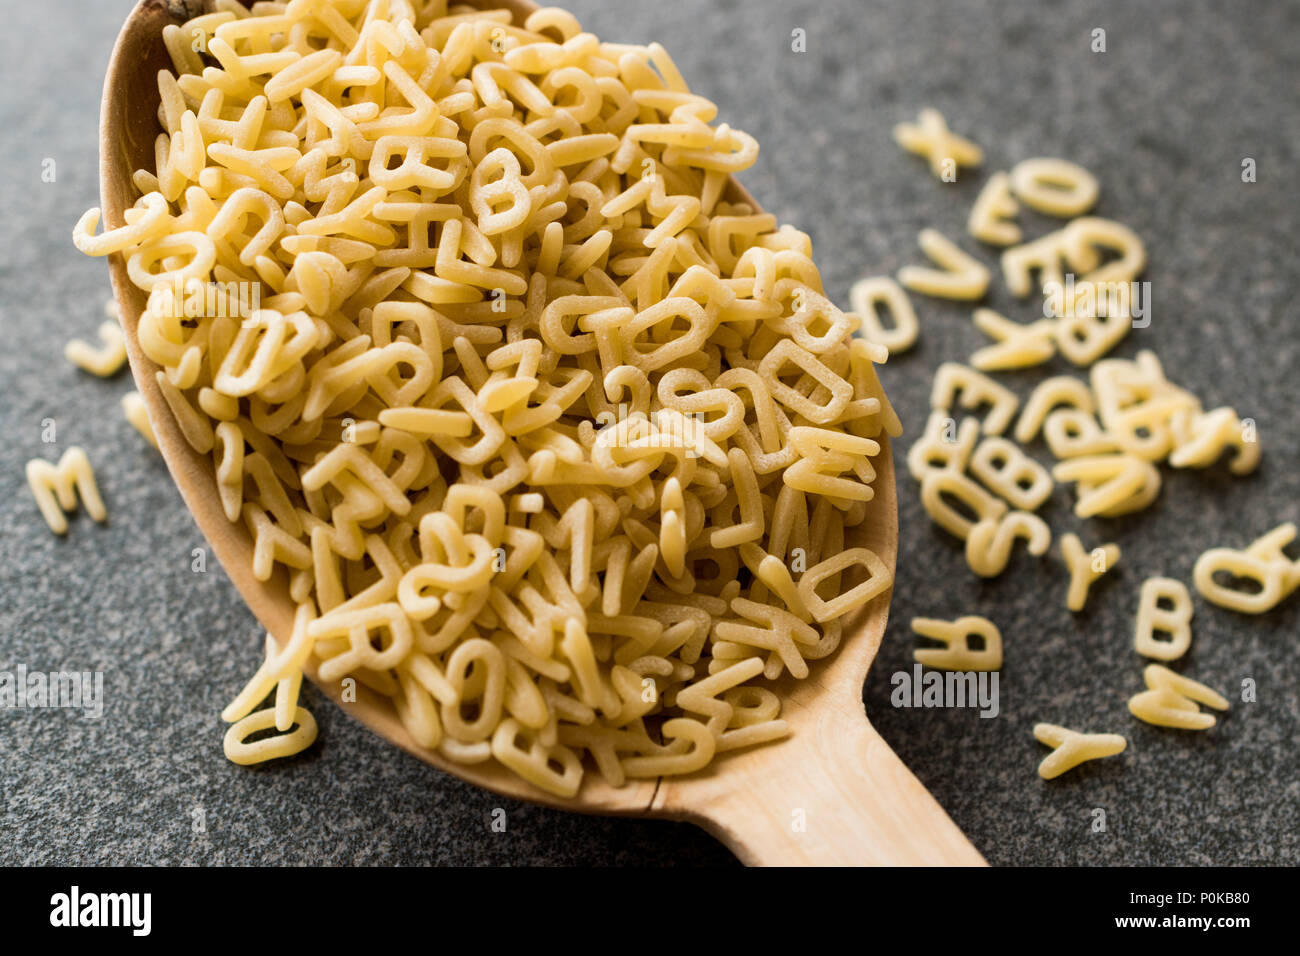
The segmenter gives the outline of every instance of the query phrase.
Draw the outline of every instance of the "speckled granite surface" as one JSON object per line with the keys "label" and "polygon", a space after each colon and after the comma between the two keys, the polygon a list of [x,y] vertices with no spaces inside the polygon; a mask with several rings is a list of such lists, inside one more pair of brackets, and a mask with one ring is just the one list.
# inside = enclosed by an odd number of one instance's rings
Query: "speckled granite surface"
{"label": "speckled granite surface", "polygon": [[[1161,730],[1131,720],[1124,701],[1140,684],[1141,662],[1129,647],[1139,581],[1151,573],[1188,579],[1196,554],[1214,544],[1241,545],[1281,521],[1300,519],[1300,440],[1296,169],[1300,169],[1300,6],[1278,2],[1043,2],[1036,0],[749,2],[574,0],[584,25],[610,40],[662,40],[696,89],[718,100],[722,119],[757,135],[764,152],[744,182],[781,218],[811,233],[828,290],[843,302],[852,281],[916,260],[915,233],[929,223],[958,236],[982,176],[943,186],[889,141],[889,126],[930,104],[985,146],[990,170],[1032,155],[1061,155],[1088,165],[1104,183],[1100,213],[1124,219],[1148,241],[1154,320],[1118,351],[1156,348],[1173,380],[1257,420],[1266,460],[1257,475],[1240,481],[1222,472],[1170,474],[1151,513],[1083,527],[1084,541],[1118,540],[1125,558],[1078,618],[1063,610],[1064,571],[1058,560],[1017,559],[1005,577],[983,584],[966,572],[959,546],[925,521],[912,480],[900,475],[904,536],[890,627],[865,691],[869,714],[907,762],[993,864],[1300,863],[1300,654],[1300,598],[1255,621],[1196,601],[1195,644],[1181,670],[1230,694],[1235,707],[1216,729],[1200,735]],[[0,668],[103,670],[107,710],[97,722],[59,711],[0,711],[0,863],[733,864],[727,850],[691,825],[582,817],[499,800],[393,751],[306,688],[322,740],[300,759],[241,770],[221,757],[219,709],[256,664],[261,634],[219,567],[193,573],[190,550],[204,545],[159,460],[122,419],[117,403],[129,380],[95,381],[62,361],[62,344],[74,334],[92,338],[108,288],[105,264],[78,256],[68,238],[73,221],[96,200],[96,120],[101,74],[130,0],[2,2],[9,27],[0,36],[0,178],[3,188],[0,324],[23,347],[0,350]],[[1001,626],[1007,648],[999,718],[983,721],[971,711],[891,709],[889,674],[910,664],[912,616],[984,612]],[[890,363],[882,375],[911,432],[900,453],[922,426],[932,368],[982,344],[965,307],[916,299],[923,330],[917,350]],[[104,528],[77,517],[65,541],[47,533],[23,484],[23,461],[85,446],[112,516]],[[1045,785],[1033,772],[1043,753],[1029,729],[1039,719],[1129,735],[1129,751]],[[1070,491],[1059,487],[1046,511],[1057,534],[1080,527],[1069,511]],[[1028,307],[996,294],[991,304],[1025,320]],[[1242,679],[1258,683],[1258,703],[1239,703]],[[1257,160],[1258,182],[1241,183],[1242,158]],[[42,420],[56,419],[58,444],[42,445]],[[807,53],[790,52],[792,29],[807,30]],[[488,826],[496,806],[509,814],[505,834]],[[1092,29],[1106,30],[1107,52],[1090,51]],[[1107,831],[1092,832],[1095,807],[1107,811]],[[1023,396],[1037,374],[1009,379]]]}

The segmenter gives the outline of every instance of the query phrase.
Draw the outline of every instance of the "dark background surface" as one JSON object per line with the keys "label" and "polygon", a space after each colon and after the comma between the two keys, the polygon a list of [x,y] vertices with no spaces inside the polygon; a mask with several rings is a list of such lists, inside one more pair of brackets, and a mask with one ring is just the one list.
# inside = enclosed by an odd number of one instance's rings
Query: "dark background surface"
{"label": "dark background surface", "polygon": [[[1125,556],[1078,617],[1064,610],[1066,573],[1057,553],[1038,561],[1019,555],[1001,578],[982,583],[966,569],[960,545],[925,519],[914,481],[899,472],[903,536],[890,627],[864,692],[870,717],[992,864],[1300,863],[1298,598],[1257,619],[1196,602],[1193,649],[1177,668],[1227,694],[1235,706],[1214,730],[1200,734],[1147,727],[1126,713],[1144,664],[1130,648],[1139,582],[1157,573],[1188,580],[1197,554],[1219,544],[1239,547],[1300,511],[1300,422],[1297,418],[1300,119],[1300,4],[1293,2],[747,2],[574,0],[583,26],[607,40],[664,43],[693,87],[720,104],[720,119],[758,136],[763,154],[742,180],[774,214],[811,234],[828,292],[845,307],[851,282],[919,260],[915,233],[932,224],[971,250],[964,219],[987,174],[1034,155],[1062,156],[1088,166],[1103,182],[1098,214],[1124,220],[1148,242],[1152,326],[1131,335],[1115,354],[1154,348],[1174,381],[1257,422],[1265,456],[1258,474],[1237,480],[1224,471],[1171,473],[1153,510],[1123,521],[1077,521],[1070,488],[1059,486],[1044,512],[1055,533],[1121,543]],[[108,707],[98,722],[60,711],[0,711],[0,863],[734,864],[728,850],[689,824],[584,817],[506,801],[437,772],[376,739],[307,686],[304,701],[321,723],[320,741],[300,758],[252,769],[223,759],[219,711],[258,665],[263,635],[220,568],[191,572],[191,550],[204,545],[156,453],[128,426],[117,405],[130,376],[104,383],[62,360],[67,338],[93,338],[109,291],[105,263],[80,257],[69,240],[73,222],[97,197],[97,114],[102,71],[131,0],[3,2],[8,27],[0,37],[0,181],[3,185],[0,390],[0,668],[103,670]],[[889,674],[911,666],[913,616],[955,617],[966,612],[990,616],[1006,641],[1000,716],[985,721],[972,711],[891,709]],[[913,297],[923,326],[918,346],[881,372],[909,432],[895,447],[899,459],[923,426],[933,368],[984,345],[964,306]],[[77,516],[65,541],[46,531],[22,477],[27,458],[55,458],[72,443],[88,450],[111,518],[104,528]],[[945,185],[890,141],[891,126],[929,104],[986,149],[985,169]],[[1036,720],[1127,735],[1129,751],[1046,784],[1034,772],[1045,751],[1030,735]],[[1003,377],[1023,397],[1043,374],[1069,370],[1060,359],[1044,370]],[[989,304],[1022,321],[1035,315],[996,286]],[[42,419],[58,421],[58,445],[41,444]],[[792,29],[807,30],[807,53],[790,52]],[[1258,683],[1258,703],[1240,702],[1242,679]],[[1244,157],[1257,161],[1258,182],[1241,183]],[[495,807],[507,810],[507,832],[489,829]],[[1090,51],[1093,29],[1106,30],[1106,53]],[[1107,831],[1093,833],[1094,808],[1106,811]],[[56,182],[41,181],[45,159],[56,161]],[[196,808],[206,816],[206,833],[192,832]],[[1050,225],[1025,217],[1029,237]]]}

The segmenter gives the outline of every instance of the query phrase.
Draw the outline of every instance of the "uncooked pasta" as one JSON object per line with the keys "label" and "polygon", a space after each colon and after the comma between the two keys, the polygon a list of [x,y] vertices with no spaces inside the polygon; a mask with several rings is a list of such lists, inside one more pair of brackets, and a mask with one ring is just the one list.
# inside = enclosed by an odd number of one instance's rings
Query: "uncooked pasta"
{"label": "uncooked pasta", "polygon": [[43,459],[31,459],[26,466],[26,479],[41,513],[51,531],[58,535],[64,535],[69,529],[65,512],[75,509],[79,497],[88,515],[97,522],[107,521],[107,512],[100,495],[93,470],[85,451],[79,447],[73,446],[67,450],[56,465]]}
{"label": "uncooked pasta", "polygon": [[1124,751],[1128,741],[1121,735],[1108,733],[1100,734],[1078,732],[1058,725],[1039,723],[1032,728],[1035,738],[1041,743],[1053,748],[1052,752],[1039,763],[1038,772],[1043,779],[1053,779],[1084,762],[1118,754]]}
{"label": "uncooked pasta", "polygon": [[[316,733],[293,684],[310,661],[324,683],[353,679],[390,698],[412,740],[458,763],[496,761],[547,793],[576,794],[588,755],[608,782],[697,771],[720,753],[787,735],[769,680],[804,676],[837,646],[852,615],[891,586],[890,569],[850,538],[867,517],[881,439],[900,430],[875,372],[888,351],[854,335],[862,323],[826,298],[807,236],[733,196],[729,175],[753,164],[757,142],[716,119],[716,106],[690,91],[663,47],[604,44],[559,10],[540,10],[518,25],[507,11],[448,12],[442,3],[259,4],[248,17],[228,6],[166,33],[175,71],[161,73],[156,168],[135,174],[142,196],[117,227],[98,235],[99,210],[88,211],[73,236],[85,253],[123,255],[132,281],[149,295],[137,336],[181,436],[211,460],[225,514],[250,533],[256,578],[281,581],[299,609],[294,632],[228,709],[227,754],[243,763],[300,751]],[[979,278],[963,261],[943,280],[952,290]],[[206,55],[187,41],[203,30]],[[255,709],[277,687],[275,706]]]}
{"label": "uncooked pasta", "polygon": [[914,633],[942,644],[944,647],[927,647],[915,649],[914,654],[915,661],[930,667],[961,671],[992,671],[1001,669],[1003,657],[1002,638],[998,627],[986,618],[975,615],[967,615],[952,621],[929,618],[914,618],[910,624]]}
{"label": "uncooked pasta", "polygon": [[1193,606],[1186,586],[1172,578],[1152,577],[1143,582],[1135,631],[1135,649],[1142,656],[1169,662],[1182,657],[1190,647],[1192,637],[1190,622],[1193,615]]}
{"label": "uncooked pasta", "polygon": [[1129,699],[1129,711],[1139,719],[1149,724],[1180,729],[1203,730],[1215,726],[1216,717],[1199,709],[1198,704],[1220,711],[1229,710],[1229,703],[1224,697],[1203,684],[1174,672],[1160,664],[1151,664],[1144,669],[1143,676],[1147,689]]}
{"label": "uncooked pasta", "polygon": [[919,233],[918,242],[922,250],[939,268],[906,266],[898,271],[898,280],[902,285],[927,296],[967,301],[975,301],[983,298],[987,290],[990,276],[985,266],[935,229],[927,228]]}

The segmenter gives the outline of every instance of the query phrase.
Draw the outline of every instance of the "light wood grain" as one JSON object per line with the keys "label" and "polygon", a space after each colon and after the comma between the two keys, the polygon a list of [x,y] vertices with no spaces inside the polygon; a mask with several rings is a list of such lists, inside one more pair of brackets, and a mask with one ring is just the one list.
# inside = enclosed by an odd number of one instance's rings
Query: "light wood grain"
{"label": "light wood grain", "polygon": [[[413,743],[386,698],[360,687],[356,703],[342,702],[338,685],[322,684],[311,665],[307,676],[347,712],[386,739],[433,766],[504,796],[582,812],[662,816],[695,821],[721,837],[746,863],[982,863],[981,858],[940,807],[866,722],[861,696],[863,681],[883,634],[888,608],[888,594],[871,603],[848,627],[840,650],[828,660],[814,664],[811,678],[783,686],[783,715],[795,732],[790,740],[723,756],[701,774],[612,788],[592,768],[575,800],[562,800],[536,789],[494,763],[462,766]],[[218,559],[258,620],[283,644],[290,632],[294,611],[283,570],[264,583],[251,574],[252,541],[243,526],[228,522],[219,503],[212,462],[186,444],[154,380],[158,368],[141,352],[136,333],[146,296],[129,282],[122,255],[109,257],[113,286],[121,311],[130,365],[165,460],[186,503]],[[136,168],[152,168],[158,98],[156,73],[171,66],[160,37],[175,5],[159,0],[141,0],[124,26],[110,63],[101,110],[101,193],[106,228],[120,226],[137,195],[130,177]],[[892,463],[886,438],[869,521],[851,532],[847,546],[870,546],[892,570],[897,546],[897,514]],[[520,20],[537,7],[522,0],[499,0],[485,5],[510,9]],[[733,201],[755,202],[733,179],[729,195]],[[802,810],[807,828],[801,832],[792,826],[795,810]]]}

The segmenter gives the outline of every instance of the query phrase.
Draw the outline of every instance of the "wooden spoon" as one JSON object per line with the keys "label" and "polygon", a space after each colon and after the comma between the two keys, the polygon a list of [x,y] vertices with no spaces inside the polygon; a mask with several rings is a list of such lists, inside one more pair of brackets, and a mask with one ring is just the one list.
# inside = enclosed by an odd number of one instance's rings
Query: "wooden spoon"
{"label": "wooden spoon", "polygon": [[[811,677],[784,685],[782,715],[793,731],[791,739],[724,756],[692,776],[636,781],[615,789],[590,769],[576,798],[564,800],[538,790],[495,763],[462,766],[413,742],[387,699],[359,686],[356,702],[342,702],[338,685],[322,684],[311,665],[307,675],[344,709],[386,739],[433,766],[502,795],[568,810],[689,820],[707,828],[751,864],[983,864],[981,856],[866,720],[861,688],[879,646],[888,614],[888,593],[847,622],[841,648],[827,660],[813,665]],[[268,582],[257,581],[251,572],[252,539],[242,524],[229,523],[218,500],[213,463],[186,443],[155,380],[159,368],[142,353],[136,333],[147,296],[129,281],[123,255],[113,254],[110,265],[132,370],[165,460],[186,503],[219,560],[257,618],[282,645],[290,633],[295,610],[282,569]],[[138,196],[131,179],[134,169],[152,168],[158,104],[157,71],[172,68],[161,37],[163,27],[194,14],[195,3],[141,0],[120,32],[110,63],[101,108],[101,189],[105,228],[119,227]],[[870,516],[851,536],[850,546],[871,547],[891,569],[895,566],[898,532],[894,477],[889,441],[883,437]],[[520,23],[536,6],[523,0],[493,0],[482,5],[510,9]],[[758,204],[733,180],[731,199]]]}

